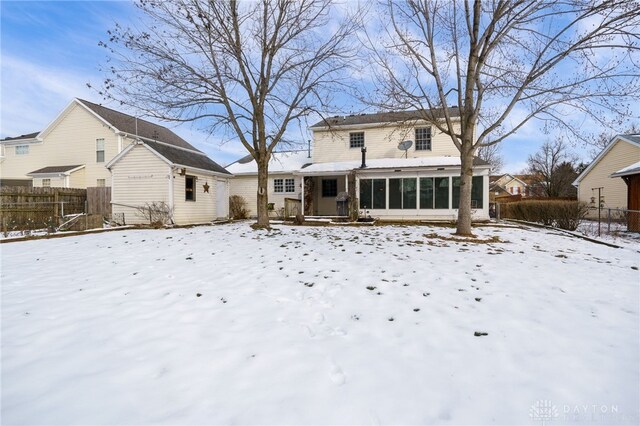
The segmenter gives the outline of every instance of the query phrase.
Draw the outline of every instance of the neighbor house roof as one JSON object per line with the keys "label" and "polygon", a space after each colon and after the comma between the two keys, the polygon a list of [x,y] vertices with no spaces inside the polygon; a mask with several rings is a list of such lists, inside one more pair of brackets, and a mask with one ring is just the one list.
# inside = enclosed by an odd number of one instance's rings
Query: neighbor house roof
{"label": "neighbor house roof", "polygon": [[[461,164],[460,157],[455,156],[439,156],[437,157],[405,158],[396,158],[374,159],[366,160],[366,168],[360,168],[362,161],[352,161],[311,164],[302,168],[299,173],[306,174],[331,173],[345,173],[354,170],[372,170],[418,168],[423,167],[460,167]],[[489,163],[476,157],[473,163],[474,166],[481,166],[490,167]]]}
{"label": "neighbor house roof", "polygon": [[169,144],[188,149],[198,151],[196,148],[169,129],[163,126],[112,109],[83,99],[76,98],[76,100],[121,132],[127,133],[131,135],[135,135],[141,138],[153,141],[160,141]]}
{"label": "neighbor house roof", "polygon": [[28,175],[51,174],[67,174],[84,167],[84,165],[67,165],[63,166],[49,166],[41,168],[26,174]]}
{"label": "neighbor house roof", "polygon": [[616,135],[609,143],[583,171],[575,180],[571,185],[578,186],[580,182],[604,157],[613,147],[618,141],[623,141],[632,145],[640,148],[640,135]]}
{"label": "neighbor house roof", "polygon": [[[382,112],[367,114],[328,117],[309,127],[312,129],[318,129],[330,127],[348,126],[381,123],[390,123],[401,122],[425,119],[425,116],[432,115],[436,118],[444,118],[444,109],[425,110],[397,111]],[[453,107],[448,109],[450,116],[459,117],[459,107]]]}
{"label": "neighbor house roof", "polygon": [[[270,174],[289,173],[299,170],[306,164],[312,163],[308,150],[298,150],[292,151],[273,152],[269,162],[268,169]],[[251,155],[247,155],[226,167],[228,171],[236,175],[248,175],[257,174],[257,164]]]}
{"label": "neighbor house roof", "polygon": [[0,141],[1,142],[17,141],[24,140],[31,140],[36,138],[36,136],[41,132],[34,132],[32,133],[26,134],[14,137],[7,137],[1,140]]}
{"label": "neighbor house roof", "polygon": [[619,177],[637,174],[640,174],[640,161],[639,161],[624,168],[615,172],[615,173],[611,174],[611,177]]}
{"label": "neighbor house roof", "polygon": [[219,174],[228,175],[232,174],[209,158],[204,153],[197,151],[193,151],[159,142],[144,141],[139,139],[134,143],[132,143],[105,165],[109,169],[123,158],[132,149],[136,146],[143,146],[153,152],[168,164],[172,166],[190,168],[213,172]]}

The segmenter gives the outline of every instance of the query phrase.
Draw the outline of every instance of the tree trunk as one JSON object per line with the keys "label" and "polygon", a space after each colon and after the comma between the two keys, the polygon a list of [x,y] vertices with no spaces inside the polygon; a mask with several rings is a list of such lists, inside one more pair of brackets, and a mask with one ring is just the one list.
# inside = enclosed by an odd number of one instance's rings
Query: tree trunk
{"label": "tree trunk", "polygon": [[471,141],[463,141],[461,152],[461,173],[460,192],[458,216],[456,233],[457,235],[472,236],[472,226],[471,191],[473,171],[473,149]]}
{"label": "tree trunk", "polygon": [[253,228],[270,229],[268,203],[268,157],[260,155],[257,161],[258,165],[258,179],[257,202],[257,222]]}

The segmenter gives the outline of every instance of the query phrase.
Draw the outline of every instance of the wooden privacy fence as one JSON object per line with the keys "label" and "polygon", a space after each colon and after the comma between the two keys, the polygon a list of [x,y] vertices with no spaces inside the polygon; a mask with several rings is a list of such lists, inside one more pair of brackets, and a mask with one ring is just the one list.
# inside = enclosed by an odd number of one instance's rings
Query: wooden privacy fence
{"label": "wooden privacy fence", "polygon": [[111,206],[111,187],[90,187],[86,189],[87,209],[87,214],[99,214],[107,217],[110,216],[112,211]]}
{"label": "wooden privacy fence", "polygon": [[85,213],[86,189],[26,187],[1,187],[0,192],[0,210],[2,231],[49,228],[57,226],[64,215]]}

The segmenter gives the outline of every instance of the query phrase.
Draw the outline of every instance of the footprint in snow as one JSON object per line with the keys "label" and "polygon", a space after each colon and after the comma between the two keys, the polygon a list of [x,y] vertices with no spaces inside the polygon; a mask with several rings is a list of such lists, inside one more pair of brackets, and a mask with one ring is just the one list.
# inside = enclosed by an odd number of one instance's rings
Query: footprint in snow
{"label": "footprint in snow", "polygon": [[339,386],[344,384],[346,381],[346,377],[345,375],[339,366],[334,363],[333,362],[330,371],[330,378],[333,383]]}

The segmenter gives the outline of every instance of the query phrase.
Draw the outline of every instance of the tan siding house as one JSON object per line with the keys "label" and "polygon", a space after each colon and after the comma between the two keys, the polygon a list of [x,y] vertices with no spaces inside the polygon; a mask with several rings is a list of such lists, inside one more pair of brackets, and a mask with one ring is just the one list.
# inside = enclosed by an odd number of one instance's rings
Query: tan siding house
{"label": "tan siding house", "polygon": [[33,186],[88,188],[87,187],[111,187],[112,213],[125,218],[126,223],[149,223],[139,209],[154,203],[166,203],[171,208],[171,222],[178,224],[201,223],[228,216],[228,172],[190,144],[165,127],[82,99],[74,99],[45,130],[13,138],[6,138],[1,141],[0,180],[4,182],[21,182],[31,179]]}
{"label": "tan siding house", "polygon": [[597,216],[598,188],[603,199],[603,207],[628,209],[627,186],[622,178],[610,176],[622,169],[640,161],[640,135],[617,135],[609,144],[578,177],[573,184],[578,187],[578,199],[594,207],[590,213],[592,217]]}
{"label": "tan siding house", "polygon": [[[275,200],[277,205],[281,200],[271,187],[273,181],[284,176],[295,180],[295,197],[301,201],[301,208],[306,216],[339,216],[345,214],[338,202],[351,193],[358,199],[359,215],[391,220],[456,220],[459,198],[460,155],[452,140],[422,118],[424,114],[418,111],[408,111],[329,118],[309,127],[313,134],[313,148],[311,156],[276,170],[269,166],[269,201]],[[474,163],[473,196],[474,220],[489,220],[488,180],[489,164],[477,159]],[[231,194],[245,196],[254,215],[257,186],[257,169],[254,162],[251,173],[244,173],[243,159],[227,167],[236,176],[231,182]],[[450,109],[451,116],[458,117],[457,108]],[[356,186],[349,189],[349,182]],[[301,157],[306,151],[299,151]]]}

